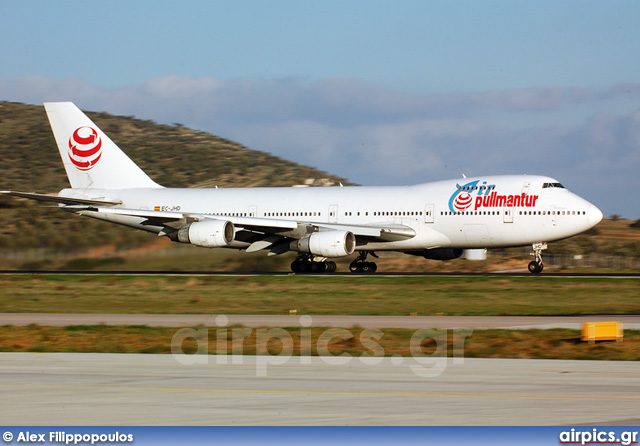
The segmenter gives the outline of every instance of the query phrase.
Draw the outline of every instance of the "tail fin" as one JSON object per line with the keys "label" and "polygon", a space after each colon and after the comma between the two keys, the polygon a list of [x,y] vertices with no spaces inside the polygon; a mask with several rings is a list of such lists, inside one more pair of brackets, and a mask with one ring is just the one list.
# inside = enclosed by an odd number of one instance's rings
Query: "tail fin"
{"label": "tail fin", "polygon": [[71,102],[44,103],[47,115],[69,180],[72,188],[101,189],[151,188],[161,187],[152,180],[107,136],[79,109]]}

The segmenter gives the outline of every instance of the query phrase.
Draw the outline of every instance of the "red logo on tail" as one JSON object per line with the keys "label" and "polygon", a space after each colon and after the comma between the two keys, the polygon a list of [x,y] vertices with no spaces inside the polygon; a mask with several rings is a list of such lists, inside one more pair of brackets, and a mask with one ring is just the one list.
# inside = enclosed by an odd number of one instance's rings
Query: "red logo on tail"
{"label": "red logo on tail", "polygon": [[87,171],[94,167],[99,160],[102,154],[101,150],[102,146],[102,142],[96,130],[90,127],[85,126],[76,129],[69,141],[69,149],[68,154],[71,162],[80,170]]}

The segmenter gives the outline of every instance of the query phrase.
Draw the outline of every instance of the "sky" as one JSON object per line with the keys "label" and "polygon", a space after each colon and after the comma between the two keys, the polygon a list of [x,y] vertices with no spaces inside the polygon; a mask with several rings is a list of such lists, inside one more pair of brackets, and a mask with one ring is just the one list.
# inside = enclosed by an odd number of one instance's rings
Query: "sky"
{"label": "sky", "polygon": [[537,174],[553,176],[571,190],[599,206],[607,217],[614,214],[633,219],[640,219],[640,201],[634,193],[640,186],[640,4],[636,1],[405,1],[354,0],[346,1],[99,1],[0,0],[0,99],[41,105],[43,101],[72,101],[85,110],[102,111],[204,130],[248,146],[327,171],[363,185],[398,185],[491,174]]}

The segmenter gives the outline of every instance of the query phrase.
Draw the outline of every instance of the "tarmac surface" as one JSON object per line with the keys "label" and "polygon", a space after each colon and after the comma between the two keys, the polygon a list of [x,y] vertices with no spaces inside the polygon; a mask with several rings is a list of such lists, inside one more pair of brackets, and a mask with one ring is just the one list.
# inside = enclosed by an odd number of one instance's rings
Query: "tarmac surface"
{"label": "tarmac surface", "polygon": [[[31,275],[54,276],[79,275],[86,276],[104,275],[123,276],[230,276],[241,276],[245,277],[256,276],[293,276],[334,277],[449,277],[453,278],[464,277],[533,277],[526,267],[518,270],[491,272],[393,272],[370,274],[357,274],[346,272],[324,273],[320,274],[264,271],[242,272],[216,271],[168,271],[146,270],[135,271],[105,270],[0,270],[0,275]],[[640,273],[566,273],[546,271],[542,274],[534,276],[541,278],[547,277],[552,278],[576,278],[580,279],[589,278],[640,278]]]}
{"label": "tarmac surface", "polygon": [[471,328],[475,329],[490,328],[520,329],[537,328],[545,329],[558,328],[581,329],[583,322],[614,321],[622,322],[625,329],[640,329],[640,315],[591,315],[569,316],[351,316],[329,315],[219,315],[212,314],[196,315],[172,314],[85,314],[63,313],[0,313],[0,326],[5,325],[23,326],[33,324],[48,326],[92,325],[140,325],[170,327],[220,327],[236,325],[251,327],[294,327],[301,326],[338,327],[349,328],[356,326],[367,328],[404,328],[409,329],[432,328]]}
{"label": "tarmac surface", "polygon": [[377,425],[638,425],[640,401],[640,362],[440,358],[399,358],[240,356],[189,356],[121,354],[0,353],[1,418],[4,425]]}

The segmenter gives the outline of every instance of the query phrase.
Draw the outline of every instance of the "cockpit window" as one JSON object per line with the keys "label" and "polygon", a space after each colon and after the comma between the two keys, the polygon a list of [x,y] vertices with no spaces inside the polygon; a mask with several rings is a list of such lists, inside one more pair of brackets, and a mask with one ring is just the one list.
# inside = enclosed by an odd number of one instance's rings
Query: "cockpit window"
{"label": "cockpit window", "polygon": [[564,189],[565,187],[560,183],[544,183],[543,186],[543,188],[560,188]]}

